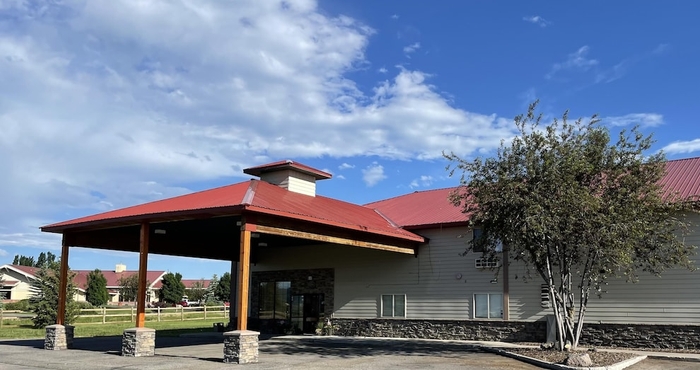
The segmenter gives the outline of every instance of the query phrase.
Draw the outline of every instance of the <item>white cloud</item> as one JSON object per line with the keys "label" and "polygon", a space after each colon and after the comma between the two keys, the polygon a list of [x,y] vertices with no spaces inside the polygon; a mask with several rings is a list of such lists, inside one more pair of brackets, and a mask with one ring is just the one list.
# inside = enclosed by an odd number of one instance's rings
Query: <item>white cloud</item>
{"label": "white cloud", "polygon": [[369,188],[371,187],[388,177],[384,174],[384,170],[383,166],[378,164],[377,162],[374,162],[366,168],[362,170],[363,176],[363,180]]}
{"label": "white cloud", "polygon": [[393,14],[390,18],[394,20],[398,20],[400,16],[397,14]]}
{"label": "white cloud", "polygon": [[410,45],[405,46],[403,49],[403,50],[407,57],[410,55],[407,55],[416,52],[421,46],[419,42],[417,42]]}
{"label": "white cloud", "polygon": [[662,54],[668,51],[672,47],[668,44],[663,43],[658,45],[657,45],[652,52],[652,54]]}
{"label": "white cloud", "polygon": [[5,257],[9,255],[9,253],[5,250],[4,249],[0,249],[0,257]]}
{"label": "white cloud", "polygon": [[337,167],[341,170],[343,170],[355,168],[355,165],[352,165],[344,162],[340,165]]}
{"label": "white cloud", "polygon": [[569,54],[564,62],[554,64],[549,72],[545,76],[546,79],[552,79],[558,72],[570,70],[574,70],[585,71],[599,64],[598,60],[586,58],[590,47],[586,46],[583,46],[575,52]]}
{"label": "white cloud", "polygon": [[384,74],[386,74],[388,72],[387,68],[383,67],[382,67],[378,69],[378,72]]}
{"label": "white cloud", "polygon": [[0,245],[27,246],[45,249],[60,247],[60,237],[37,232],[39,225],[188,192],[180,183],[196,184],[244,175],[240,169],[275,159],[374,157],[407,160],[428,160],[441,157],[443,149],[465,155],[497,147],[501,139],[513,136],[512,120],[458,109],[429,83],[429,75],[421,71],[402,68],[376,82],[372,91],[361,91],[348,73],[370,63],[364,55],[374,30],[347,16],[330,16],[311,0],[287,0],[286,6],[257,0],[178,2],[162,1],[143,2],[52,2],[44,7],[24,7],[23,2],[3,3],[11,17],[3,18],[0,34],[0,171],[1,226]]}
{"label": "white cloud", "polygon": [[523,17],[524,21],[532,23],[538,25],[543,28],[546,27],[552,23],[548,21],[547,20],[540,16],[536,15],[537,16],[529,16]]}
{"label": "white cloud", "polygon": [[427,175],[421,175],[420,178],[412,180],[412,181],[409,185],[410,188],[427,187],[431,185],[435,179],[431,176]]}
{"label": "white cloud", "polygon": [[340,174],[338,175],[334,178],[339,179],[345,180],[347,178],[341,174]]}
{"label": "white cloud", "polygon": [[601,119],[602,122],[612,126],[619,126],[638,125],[642,127],[655,127],[664,124],[664,119],[663,115],[655,113],[635,113],[622,116],[610,117],[606,117]]}
{"label": "white cloud", "polygon": [[667,145],[661,149],[666,153],[671,154],[680,154],[691,153],[700,151],[700,138],[692,140],[686,141],[677,141]]}

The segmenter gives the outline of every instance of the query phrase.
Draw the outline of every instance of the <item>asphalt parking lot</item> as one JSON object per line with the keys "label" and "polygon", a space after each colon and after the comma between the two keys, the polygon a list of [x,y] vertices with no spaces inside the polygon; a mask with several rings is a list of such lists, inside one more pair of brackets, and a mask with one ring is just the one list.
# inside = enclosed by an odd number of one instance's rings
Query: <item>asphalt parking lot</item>
{"label": "asphalt parking lot", "polygon": [[260,362],[256,364],[236,365],[223,363],[223,345],[220,337],[186,338],[158,338],[156,346],[156,356],[143,358],[126,358],[119,355],[121,337],[75,338],[75,349],[64,351],[45,351],[42,340],[0,341],[0,370],[61,369],[81,370],[86,369],[229,369],[236,366],[243,366],[247,369],[374,369],[454,369],[529,370],[537,367],[493,354],[485,353],[470,345],[422,341],[364,340],[326,340],[314,338],[273,338],[260,341]]}
{"label": "asphalt parking lot", "polygon": [[[540,368],[520,361],[481,351],[474,343],[368,338],[288,337],[265,338],[260,341],[260,362],[256,364],[237,365],[223,363],[223,342],[220,336],[157,338],[156,357],[128,358],[120,356],[121,337],[76,338],[74,349],[63,351],[47,351],[43,349],[43,340],[12,340],[0,341],[0,370],[59,369],[81,370],[86,369],[118,369],[122,370],[141,369],[229,369],[241,365],[248,369],[303,369],[307,370],[350,369],[395,369],[528,370]],[[700,363],[669,360],[648,359],[627,369],[634,370],[687,370],[700,368]]]}

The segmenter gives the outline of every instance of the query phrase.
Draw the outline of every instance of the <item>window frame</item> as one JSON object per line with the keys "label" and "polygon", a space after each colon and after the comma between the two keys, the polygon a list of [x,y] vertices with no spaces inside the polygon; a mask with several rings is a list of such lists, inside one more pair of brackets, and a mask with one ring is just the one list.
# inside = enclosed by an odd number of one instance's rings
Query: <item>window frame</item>
{"label": "window frame", "polygon": [[[399,319],[407,317],[407,296],[404,292],[404,294],[381,294],[379,298],[380,303],[379,308],[379,318],[399,318]],[[384,297],[391,296],[392,298],[391,316],[384,316]],[[395,302],[397,296],[403,296],[403,315],[401,316],[396,315],[396,306]]]}
{"label": "window frame", "polygon": [[[258,281],[258,313],[257,311],[258,318],[260,318],[260,314],[263,307],[263,293],[262,284],[272,284],[272,297],[266,297],[271,299],[272,305],[271,318],[266,318],[262,320],[289,320],[291,317],[291,280],[275,280],[267,281]],[[278,283],[288,283],[287,292],[285,312],[285,318],[277,317],[278,310],[277,306],[278,296]]]}
{"label": "window frame", "polygon": [[[475,292],[472,296],[472,315],[473,319],[478,320],[503,320],[504,310],[504,305],[503,298],[504,294],[501,292]],[[487,311],[487,317],[477,317],[477,306],[476,299],[477,295],[486,295]],[[496,317],[491,317],[491,309],[490,305],[491,301],[491,296],[495,295],[499,295],[501,304],[501,311],[500,316]]]}
{"label": "window frame", "polygon": [[[476,249],[476,245],[473,242],[482,235],[482,229],[479,227],[473,227],[472,230],[472,252],[477,253],[483,253],[481,254],[488,252],[484,249]],[[498,243],[495,248],[495,252],[498,253],[502,253],[503,251],[503,244],[499,239]]]}

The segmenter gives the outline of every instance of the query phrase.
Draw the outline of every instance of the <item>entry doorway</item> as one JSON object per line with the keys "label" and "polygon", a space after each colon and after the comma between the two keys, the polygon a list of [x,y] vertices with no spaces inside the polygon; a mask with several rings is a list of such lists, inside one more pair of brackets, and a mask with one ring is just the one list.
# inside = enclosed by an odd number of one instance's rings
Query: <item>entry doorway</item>
{"label": "entry doorway", "polygon": [[291,300],[291,324],[295,332],[299,332],[313,334],[315,331],[324,311],[324,294],[313,293],[315,294],[304,294],[292,295]]}

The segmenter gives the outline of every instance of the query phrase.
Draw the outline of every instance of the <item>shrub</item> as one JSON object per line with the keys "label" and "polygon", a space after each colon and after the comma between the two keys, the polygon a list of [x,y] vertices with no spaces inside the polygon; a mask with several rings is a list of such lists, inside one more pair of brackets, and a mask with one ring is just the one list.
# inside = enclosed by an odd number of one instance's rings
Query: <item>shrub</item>
{"label": "shrub", "polygon": [[29,301],[28,299],[24,299],[16,302],[10,302],[5,304],[4,306],[4,310],[14,310],[25,311],[29,311],[30,307],[29,306]]}
{"label": "shrub", "polygon": [[84,301],[78,301],[76,303],[79,309],[92,309],[95,307],[90,302]]}

